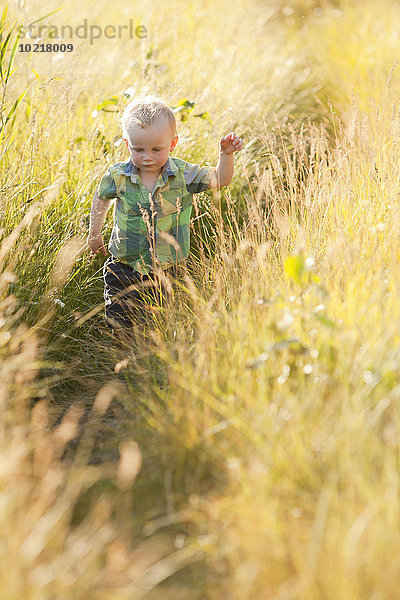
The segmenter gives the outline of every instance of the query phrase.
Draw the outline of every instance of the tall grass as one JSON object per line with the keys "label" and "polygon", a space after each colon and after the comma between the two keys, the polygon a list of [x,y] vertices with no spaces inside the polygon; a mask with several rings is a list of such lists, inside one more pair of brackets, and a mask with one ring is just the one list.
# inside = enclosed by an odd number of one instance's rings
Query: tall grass
{"label": "tall grass", "polygon": [[[1,391],[3,540],[0,588],[4,597],[51,598],[125,598],[333,599],[396,598],[399,594],[399,508],[398,443],[399,350],[398,193],[399,108],[396,97],[396,3],[387,0],[384,11],[373,3],[274,2],[232,5],[228,14],[224,3],[135,5],[135,19],[149,27],[146,40],[89,47],[84,43],[60,60],[31,55],[15,75],[15,85],[4,99],[10,107],[32,81],[39,81],[22,100],[13,126],[18,142],[7,147],[2,160]],[[172,301],[154,312],[155,322],[126,349],[113,348],[102,320],[102,260],[90,261],[84,247],[91,196],[107,164],[125,157],[117,119],[129,97],[128,87],[161,93],[173,106],[186,97],[196,105],[178,124],[182,140],[176,154],[194,162],[214,164],[218,137],[233,128],[245,138],[245,149],[236,159],[236,176],[229,190],[196,196],[192,221],[193,253],[174,284]],[[125,5],[100,5],[89,21],[100,24],[130,18]],[[74,2],[52,22],[74,21]],[[25,9],[27,22],[42,13],[39,1]],[[112,222],[109,217],[104,230],[107,239]]]}
{"label": "tall grass", "polygon": [[[157,400],[151,404],[153,426],[163,432],[167,441],[161,451],[176,460],[177,478],[182,462],[215,477],[212,491],[197,495],[196,484],[187,491],[196,495],[197,518],[207,530],[216,566],[224,560],[229,564],[222,588],[229,597],[362,598],[374,593],[390,598],[398,576],[398,450],[399,340],[398,275],[396,246],[399,212],[387,190],[386,168],[396,179],[391,157],[364,138],[361,151],[351,138],[330,150],[319,129],[296,138],[297,169],[292,163],[285,165],[296,181],[304,179],[299,169],[311,163],[306,183],[296,189],[296,214],[276,212],[272,241],[267,228],[262,194],[258,202],[249,200],[245,238],[232,253],[232,232],[219,229],[218,252],[213,263],[198,265],[201,294],[188,278],[184,298],[190,309],[191,320],[182,319],[183,305],[167,314],[170,330],[154,336],[154,350],[168,366],[168,390],[154,388]],[[254,187],[270,198],[270,189],[261,176]],[[305,136],[312,151],[302,158]],[[374,179],[370,176],[377,161],[381,169]],[[284,198],[274,189],[278,207]],[[187,455],[177,459],[177,446]],[[171,331],[179,328],[173,344]]]}

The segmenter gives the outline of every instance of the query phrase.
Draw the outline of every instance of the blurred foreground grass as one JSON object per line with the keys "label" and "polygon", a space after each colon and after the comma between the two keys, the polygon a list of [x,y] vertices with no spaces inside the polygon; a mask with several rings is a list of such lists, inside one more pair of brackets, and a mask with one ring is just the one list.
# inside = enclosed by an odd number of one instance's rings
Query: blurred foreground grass
{"label": "blurred foreground grass", "polygon": [[[3,81],[2,120],[24,90],[31,86],[2,133],[0,329],[1,374],[0,397],[3,444],[0,465],[2,520],[0,591],[3,598],[179,598],[380,600],[399,597],[399,324],[399,120],[397,59],[399,6],[394,2],[297,2],[234,3],[227,12],[225,2],[136,4],[133,18],[148,27],[147,39],[80,43],[69,56],[15,55],[20,69]],[[193,252],[174,289],[174,301],[155,314],[155,324],[125,352],[113,348],[103,322],[101,258],[92,263],[83,249],[92,195],[105,166],[124,157],[117,117],[132,93],[152,90],[162,95],[173,106],[188,98],[195,104],[178,122],[181,139],[176,154],[194,162],[215,164],[218,137],[233,129],[245,138],[245,149],[236,159],[235,181],[219,195],[203,194],[196,198],[192,230]],[[51,23],[115,23],[133,16],[122,3],[78,7],[73,2],[49,18]],[[20,14],[26,24],[56,9],[56,3],[31,2]],[[2,57],[9,65],[11,44]],[[106,237],[111,228],[111,214],[105,227]],[[10,6],[4,32],[13,15]]]}

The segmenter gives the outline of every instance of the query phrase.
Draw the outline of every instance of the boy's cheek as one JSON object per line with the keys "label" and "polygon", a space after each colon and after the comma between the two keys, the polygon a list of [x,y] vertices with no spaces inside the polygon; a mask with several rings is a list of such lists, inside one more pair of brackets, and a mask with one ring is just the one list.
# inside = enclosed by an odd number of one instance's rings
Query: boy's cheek
{"label": "boy's cheek", "polygon": [[136,155],[132,152],[130,152],[130,156],[133,163],[136,164],[139,160],[137,156],[138,155]]}

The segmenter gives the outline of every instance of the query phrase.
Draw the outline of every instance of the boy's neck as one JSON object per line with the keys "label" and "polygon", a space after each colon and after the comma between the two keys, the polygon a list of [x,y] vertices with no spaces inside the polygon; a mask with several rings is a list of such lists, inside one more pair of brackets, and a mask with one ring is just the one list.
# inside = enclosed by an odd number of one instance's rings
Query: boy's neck
{"label": "boy's neck", "polygon": [[156,181],[160,175],[162,171],[162,168],[158,171],[149,172],[138,169],[138,172],[141,180],[144,181],[144,180],[151,181],[153,180]]}
{"label": "boy's neck", "polygon": [[153,192],[155,185],[160,175],[161,171],[161,168],[158,173],[156,172],[144,172],[139,169],[138,168],[139,178],[139,179],[143,186],[151,193]]}

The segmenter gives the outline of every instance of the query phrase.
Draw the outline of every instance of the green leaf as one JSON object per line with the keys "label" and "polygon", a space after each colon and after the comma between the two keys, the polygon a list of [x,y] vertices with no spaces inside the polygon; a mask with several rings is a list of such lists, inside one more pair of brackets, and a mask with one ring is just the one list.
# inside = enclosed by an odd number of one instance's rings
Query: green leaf
{"label": "green leaf", "polygon": [[99,112],[101,110],[107,112],[112,112],[109,110],[107,110],[107,107],[118,104],[118,96],[115,95],[111,97],[104,100],[99,104],[98,104],[96,108]]}
{"label": "green leaf", "polygon": [[22,64],[20,65],[19,65],[12,70],[9,75],[11,77],[20,67],[21,69]]}
{"label": "green leaf", "polygon": [[325,326],[331,329],[335,329],[336,328],[336,324],[330,319],[324,315],[319,313],[318,313],[314,315],[317,320]]}
{"label": "green leaf", "polygon": [[8,79],[9,79],[10,73],[14,60],[15,55],[20,37],[20,30],[18,30],[17,33],[13,47],[11,51],[11,55],[10,55],[8,67],[7,72],[5,79],[5,83],[7,83]]}
{"label": "green leaf", "polygon": [[270,352],[282,350],[292,346],[301,347],[303,347],[300,338],[287,338],[289,339],[284,339],[271,345],[269,349]]}
{"label": "green leaf", "polygon": [[194,115],[192,116],[197,117],[204,119],[209,119],[210,117],[209,113],[207,112],[202,112],[202,113]]}
{"label": "green leaf", "polygon": [[0,29],[2,30],[4,26],[5,22],[6,15],[8,10],[8,6],[7,4],[3,10],[2,15],[0,22]]}
{"label": "green leaf", "polygon": [[302,255],[289,255],[285,261],[284,266],[284,271],[286,275],[300,285],[302,282],[303,274],[305,270],[305,263],[304,259]]}
{"label": "green leaf", "polygon": [[7,4],[2,13],[2,14],[0,22],[0,44],[2,40],[2,36],[5,25],[5,21],[7,13],[8,8]]}
{"label": "green leaf", "polygon": [[[0,128],[0,139],[3,139],[5,129],[8,123],[13,124],[15,120],[16,115],[16,111],[18,107],[25,98],[26,95],[30,88],[35,82],[32,82],[18,97],[15,101],[8,112]],[[15,136],[15,131],[11,136],[9,143],[5,146],[8,147],[12,140]],[[1,155],[0,160],[4,157],[6,149]]]}
{"label": "green leaf", "polygon": [[[180,113],[184,113],[191,112],[194,108],[195,104],[196,103],[192,101],[187,99],[188,98],[182,98],[178,103],[176,107],[171,107],[172,110],[175,114]],[[186,117],[187,118],[187,114]]]}
{"label": "green leaf", "polygon": [[28,90],[27,88],[20,96],[19,96],[10,109],[6,117],[5,121],[1,130],[0,129],[0,134],[1,134],[5,127],[7,123],[15,112],[19,105],[22,101],[26,94]]}
{"label": "green leaf", "polygon": [[185,108],[192,108],[195,106],[195,102],[187,99],[188,98],[184,98],[179,101],[177,105],[178,107],[181,106]]}
{"label": "green leaf", "polygon": [[0,49],[0,75],[3,80],[3,65],[8,45],[11,39],[11,38],[13,31],[14,26],[12,26],[3,44]]}

